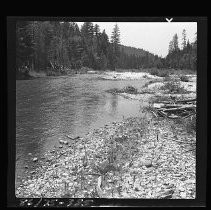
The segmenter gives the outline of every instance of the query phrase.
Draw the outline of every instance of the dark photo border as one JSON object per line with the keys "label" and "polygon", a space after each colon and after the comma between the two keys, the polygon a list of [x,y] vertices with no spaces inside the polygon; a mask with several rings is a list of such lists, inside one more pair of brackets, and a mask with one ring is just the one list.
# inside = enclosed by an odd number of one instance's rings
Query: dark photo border
{"label": "dark photo border", "polygon": [[[7,143],[6,141],[7,148],[7,165],[6,163],[7,173],[6,177],[7,179],[7,206],[12,207],[23,206],[21,207],[36,206],[43,207],[47,206],[58,207],[102,206],[134,206],[141,207],[147,206],[151,207],[172,206],[170,207],[179,206],[206,206],[207,155],[207,17],[174,17],[169,16],[161,17],[86,17],[45,17],[27,16],[23,17],[9,16],[7,19],[7,77],[6,81],[7,85]],[[167,22],[166,18],[170,19],[173,18],[172,22],[197,22],[197,127],[196,140],[197,138],[196,147],[196,199],[126,199],[75,199],[45,198],[41,199],[37,198],[31,199],[19,199],[15,197],[15,184],[16,140],[16,80],[14,72],[15,68],[16,52],[16,45],[15,41],[16,35],[16,21],[25,20],[56,20],[65,21],[84,22],[88,21],[93,22],[97,21],[98,22]]]}

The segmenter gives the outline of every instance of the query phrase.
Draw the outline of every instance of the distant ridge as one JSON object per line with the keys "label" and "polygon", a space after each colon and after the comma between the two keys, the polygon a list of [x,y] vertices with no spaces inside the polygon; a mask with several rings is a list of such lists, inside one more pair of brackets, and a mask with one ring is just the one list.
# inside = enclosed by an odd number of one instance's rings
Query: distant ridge
{"label": "distant ridge", "polygon": [[153,56],[154,57],[155,55],[147,51],[140,48],[137,48],[128,46],[120,45],[120,49],[122,52],[122,48],[124,52],[128,55],[135,55],[141,57],[143,57],[147,55],[148,54],[149,56]]}

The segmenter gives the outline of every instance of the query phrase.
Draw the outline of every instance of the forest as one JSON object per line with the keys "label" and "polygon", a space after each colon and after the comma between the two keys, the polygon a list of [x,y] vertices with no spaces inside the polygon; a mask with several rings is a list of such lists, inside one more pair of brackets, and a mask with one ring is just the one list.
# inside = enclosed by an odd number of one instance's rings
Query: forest
{"label": "forest", "polygon": [[120,44],[120,31],[117,24],[114,25],[110,40],[104,29],[102,32],[99,25],[88,22],[84,22],[80,29],[76,22],[43,21],[18,21],[16,24],[16,76],[22,73],[26,73],[30,71],[41,72],[46,72],[48,75],[74,73],[84,69],[105,70],[130,69],[137,69],[137,71],[148,68],[169,69],[184,69],[197,70],[197,36],[192,44],[186,38],[186,31],[184,28],[182,35],[182,48],[179,47],[178,35],[176,33],[169,45],[169,51],[167,56],[164,59],[145,50],[126,46]]}

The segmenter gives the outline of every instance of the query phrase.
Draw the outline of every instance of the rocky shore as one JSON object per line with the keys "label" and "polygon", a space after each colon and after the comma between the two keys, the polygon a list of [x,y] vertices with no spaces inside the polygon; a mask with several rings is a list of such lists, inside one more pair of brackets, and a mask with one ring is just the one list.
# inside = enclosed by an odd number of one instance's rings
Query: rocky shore
{"label": "rocky shore", "polygon": [[[42,160],[42,167],[38,168],[36,172],[32,174],[30,179],[23,181],[22,185],[17,188],[16,193],[16,197],[71,197],[80,198],[84,197],[93,198],[97,197],[116,198],[184,198],[195,199],[195,154],[193,150],[188,152],[189,147],[188,142],[194,142],[194,135],[188,135],[178,127],[179,131],[176,135],[172,130],[170,122],[160,121],[149,118],[146,124],[146,119],[137,117],[127,119],[119,123],[113,123],[95,131],[87,135],[86,138],[79,138],[73,142],[70,140],[67,145],[63,143],[63,147],[51,151],[45,155],[45,160]],[[103,183],[98,187],[99,177],[103,179]],[[113,162],[109,162],[109,158],[113,158]],[[181,144],[182,140],[186,142]]]}
{"label": "rocky shore", "polygon": [[[16,197],[21,198],[34,198],[41,197],[56,198],[60,197],[67,198],[140,198],[144,199],[148,198],[155,199],[194,199],[196,190],[195,159],[195,148],[196,134],[187,132],[182,124],[168,119],[158,118],[153,117],[145,108],[148,106],[151,99],[156,96],[162,96],[162,91],[160,94],[146,93],[135,94],[121,93],[122,96],[142,101],[142,113],[137,117],[125,119],[120,122],[114,122],[92,132],[88,133],[83,137],[74,138],[70,137],[60,142],[60,146],[46,153],[42,160],[35,160],[40,163],[40,167],[33,172],[28,179],[22,180],[22,184],[16,187]],[[156,92],[155,85],[149,89],[150,83],[145,89]],[[185,85],[189,88],[192,86]],[[195,94],[193,90],[192,94]]]}

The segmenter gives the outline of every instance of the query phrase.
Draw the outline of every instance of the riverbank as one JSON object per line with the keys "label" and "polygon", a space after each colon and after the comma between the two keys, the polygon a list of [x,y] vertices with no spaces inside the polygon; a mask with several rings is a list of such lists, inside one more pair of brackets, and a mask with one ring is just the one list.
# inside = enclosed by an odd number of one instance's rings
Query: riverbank
{"label": "riverbank", "polygon": [[[68,141],[68,145],[63,144],[62,147],[56,148],[45,155],[45,160],[37,160],[42,162],[42,167],[32,174],[30,179],[23,181],[22,185],[16,190],[16,197],[64,197],[93,198],[97,197],[114,198],[169,198],[178,199],[182,198],[195,199],[195,156],[194,152],[188,152],[190,145],[182,144],[177,142],[178,139],[183,140],[194,141],[194,135],[188,135],[181,130],[175,135],[176,131],[171,128],[172,123],[161,120],[161,121],[150,118],[145,119],[139,118],[130,118],[119,123],[115,123],[108,125],[89,134],[84,138]],[[99,184],[99,179],[103,180],[103,183]],[[88,162],[83,162],[86,156]],[[109,158],[115,159],[109,163]]]}
{"label": "riverbank", "polygon": [[49,69],[46,71],[39,71],[29,70],[24,72],[19,71],[16,76],[16,80],[26,80],[39,78],[48,77],[62,76],[67,75],[83,74],[87,74],[99,73],[99,71],[94,71],[94,70],[87,67],[83,67],[79,69],[72,69],[66,68],[62,70],[58,71],[57,69],[57,71],[50,69]]}
{"label": "riverbank", "polygon": [[[138,94],[120,93],[122,96],[142,101],[141,103],[143,112],[140,116],[132,118],[124,119],[120,122],[114,122],[92,132],[88,133],[83,137],[78,138],[68,137],[62,141],[60,139],[60,145],[47,153],[42,159],[32,159],[32,164],[39,162],[40,167],[33,171],[26,180],[22,180],[21,185],[16,187],[16,197],[64,197],[97,198],[101,197],[106,198],[152,198],[195,199],[195,152],[194,143],[196,139],[195,133],[188,133],[184,125],[181,123],[161,118],[154,118],[146,109],[153,100],[163,98],[162,91],[166,92],[165,98],[173,95],[164,90],[159,88],[168,81],[159,80],[162,85],[154,85],[158,80],[153,79],[153,83],[149,81],[141,90],[138,90]],[[179,93],[179,97],[189,97],[190,91],[184,96],[185,92]],[[152,93],[159,90],[161,95]],[[191,86],[186,85],[188,89]]]}
{"label": "riverbank", "polygon": [[196,72],[195,72],[188,70],[174,70],[150,69],[130,70],[121,70],[117,69],[116,71],[106,70],[94,70],[90,68],[86,67],[82,67],[81,69],[65,69],[61,72],[62,71],[57,71],[49,70],[45,72],[46,71],[38,71],[40,72],[30,70],[28,73],[20,72],[16,75],[16,79],[18,80],[27,79],[33,79],[45,77],[50,76],[74,75],[77,74],[97,74],[99,75],[99,79],[108,80],[138,80],[144,78],[149,79],[153,79],[162,80],[165,76],[170,75],[176,76],[185,75],[188,77],[196,77]]}

